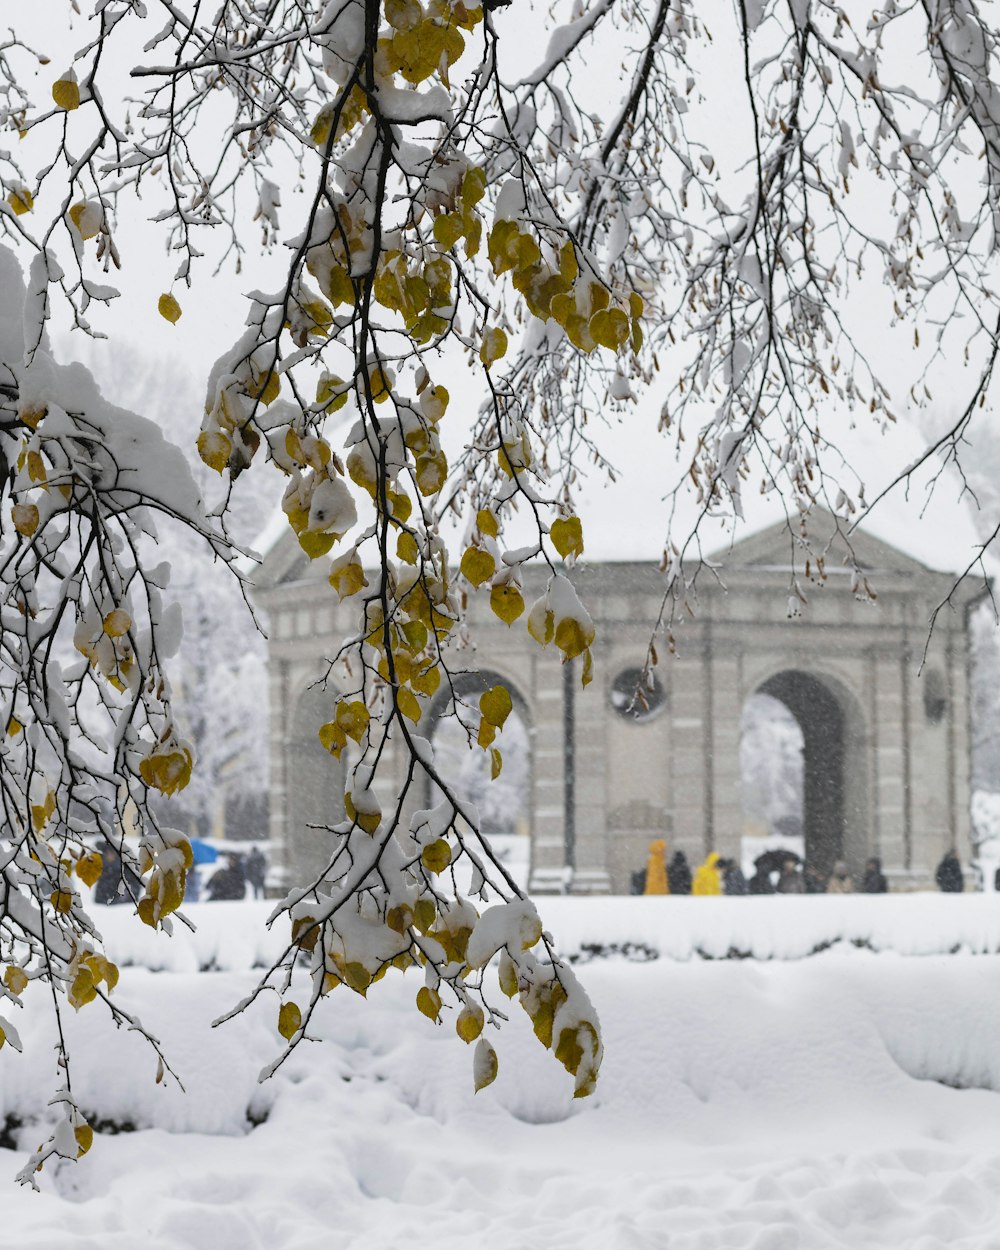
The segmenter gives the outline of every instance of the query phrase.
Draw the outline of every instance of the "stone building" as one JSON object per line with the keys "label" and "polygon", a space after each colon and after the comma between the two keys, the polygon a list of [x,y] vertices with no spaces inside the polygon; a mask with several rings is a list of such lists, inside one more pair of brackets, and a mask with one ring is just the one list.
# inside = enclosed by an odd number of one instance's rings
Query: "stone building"
{"label": "stone building", "polygon": [[[739,755],[742,710],[752,694],[768,693],[786,706],[802,729],[804,767],[803,826],[807,859],[824,873],[842,857],[857,874],[869,855],[879,855],[893,886],[927,884],[944,849],[954,844],[964,860],[970,855],[970,769],[968,611],[978,593],[862,530],[852,535],[853,552],[878,594],[875,603],[854,596],[832,517],[818,513],[809,526],[814,551],[825,524],[831,533],[822,579],[810,579],[784,523],[745,538],[725,553],[723,571],[701,571],[696,612],[675,630],[676,654],[661,656],[647,709],[636,706],[631,695],[661,603],[664,580],[653,564],[579,564],[571,576],[597,627],[595,681],[582,691],[575,663],[563,667],[554,648],[542,650],[529,638],[521,620],[510,629],[490,614],[484,596],[473,596],[472,616],[478,648],[465,662],[508,686],[531,745],[522,825],[530,840],[530,886],[537,891],[560,889],[570,877],[575,892],[625,892],[653,837],[664,837],[696,862],[711,850],[738,857],[744,825]],[[310,565],[289,533],[266,558],[256,595],[270,621],[272,837],[276,867],[293,881],[325,859],[321,834],[308,827],[341,819],[342,776],[315,736],[335,697],[312,686],[350,627],[354,607],[338,603],[318,563]],[[789,615],[793,557],[806,599]],[[542,569],[528,569],[525,588],[527,602],[545,585]],[[948,600],[929,639],[931,613]],[[423,732],[433,733],[436,710],[432,705]]]}

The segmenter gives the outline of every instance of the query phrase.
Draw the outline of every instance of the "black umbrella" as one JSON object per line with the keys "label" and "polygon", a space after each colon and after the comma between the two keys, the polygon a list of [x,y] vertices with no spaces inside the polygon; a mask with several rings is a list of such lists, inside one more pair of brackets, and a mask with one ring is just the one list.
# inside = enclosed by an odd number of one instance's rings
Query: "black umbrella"
{"label": "black umbrella", "polygon": [[802,863],[802,857],[793,851],[782,849],[772,849],[766,851],[755,859],[755,867],[762,873],[780,872],[784,863],[789,860],[797,864]]}

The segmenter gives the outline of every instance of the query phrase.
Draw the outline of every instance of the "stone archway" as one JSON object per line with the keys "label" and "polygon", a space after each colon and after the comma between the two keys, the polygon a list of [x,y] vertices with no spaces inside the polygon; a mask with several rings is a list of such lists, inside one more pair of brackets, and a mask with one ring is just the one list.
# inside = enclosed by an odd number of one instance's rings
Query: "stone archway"
{"label": "stone archway", "polygon": [[[444,718],[441,713],[448,701],[440,697],[433,702],[422,724],[422,730],[435,745],[436,762],[446,780],[455,785],[458,793],[478,802],[482,831],[489,836],[531,833],[532,789],[532,726],[527,702],[514,684],[505,676],[489,669],[476,673],[460,674],[453,682],[454,691],[472,707],[476,707],[480,694],[496,685],[503,685],[511,695],[513,709],[496,743],[503,755],[503,769],[495,782],[489,783],[491,758],[473,742],[470,749],[467,733],[453,718]],[[437,788],[427,776],[426,801],[433,804]]]}
{"label": "stone archway", "polygon": [[803,829],[807,862],[824,875],[829,875],[837,859],[858,859],[858,835],[862,833],[847,816],[853,795],[848,772],[848,733],[849,717],[842,692],[835,692],[830,682],[805,671],[792,669],[779,672],[761,684],[757,692],[779,700],[795,718],[802,732],[803,744]]}

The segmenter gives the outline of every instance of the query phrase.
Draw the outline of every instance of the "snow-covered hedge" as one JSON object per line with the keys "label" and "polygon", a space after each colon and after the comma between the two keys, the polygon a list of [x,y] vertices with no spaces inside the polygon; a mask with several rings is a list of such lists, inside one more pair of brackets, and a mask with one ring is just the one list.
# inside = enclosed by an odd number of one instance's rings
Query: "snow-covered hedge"
{"label": "snow-covered hedge", "polygon": [[[643,897],[539,898],[539,912],[563,954],[584,960],[597,953],[622,954],[633,958],[712,959],[751,957],[762,960],[802,958],[839,944],[910,955],[948,954],[960,950],[978,954],[1000,952],[1000,903],[996,895],[917,893],[881,896],[778,896],[746,898]],[[268,932],[266,922],[272,903],[200,903],[185,909],[197,928],[193,934],[176,922],[172,938],[138,924],[126,907],[99,909],[96,920],[118,964],[181,972],[208,970],[236,971],[268,966],[288,940],[285,925]]]}

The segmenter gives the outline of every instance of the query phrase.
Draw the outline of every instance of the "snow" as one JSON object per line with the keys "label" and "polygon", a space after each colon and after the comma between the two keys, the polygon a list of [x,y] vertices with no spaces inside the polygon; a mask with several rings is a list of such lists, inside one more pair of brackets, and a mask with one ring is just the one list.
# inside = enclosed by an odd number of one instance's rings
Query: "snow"
{"label": "snow", "polygon": [[[4,1244],[33,1250],[310,1250],[433,1244],[443,1250],[475,1244],[499,1250],[546,1246],[559,1250],[811,1250],[867,1247],[984,1250],[1000,1238],[1000,998],[995,994],[1000,957],[968,951],[999,948],[1000,922],[988,897],[901,896],[883,898],[643,899],[541,899],[545,925],[571,943],[655,938],[664,954],[749,936],[783,959],[596,959],[580,970],[603,1022],[607,1057],[595,1097],[573,1102],[568,1078],[536,1041],[520,1011],[491,1039],[500,1057],[497,1082],[473,1095],[473,1049],[415,1011],[419,977],[388,976],[364,1000],[341,989],[324,1001],[305,1043],[264,1087],[256,1075],[278,1052],[275,997],[214,1031],[209,1022],[250,991],[264,904],[215,904],[190,908],[201,930],[154,942],[188,950],[185,972],[126,968],[116,993],[161,1038],[188,1091],[154,1081],[155,1059],[135,1034],[110,1032],[96,1004],[67,1019],[80,1104],[106,1125],[79,1164],[46,1165],[39,1195],[9,1185],[4,1197]],[[41,987],[18,1016],[24,1054],[3,1053],[0,1106],[19,1150],[0,1150],[0,1169],[11,1178],[35,1142],[53,1072]],[[805,959],[799,930],[831,932],[835,922],[896,945],[877,954],[845,943]],[[223,938],[231,939],[232,971],[195,972],[192,968]],[[114,943],[138,927],[121,907],[99,918]],[[909,956],[960,937],[968,952]],[[107,1121],[136,1128],[115,1135]]]}

